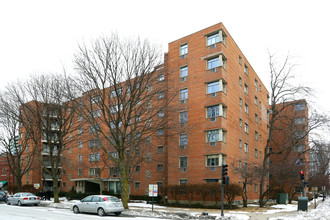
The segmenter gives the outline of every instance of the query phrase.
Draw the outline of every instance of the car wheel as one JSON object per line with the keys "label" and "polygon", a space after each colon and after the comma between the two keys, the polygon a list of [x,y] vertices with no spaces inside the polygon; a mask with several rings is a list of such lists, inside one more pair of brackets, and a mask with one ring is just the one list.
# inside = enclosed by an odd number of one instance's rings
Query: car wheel
{"label": "car wheel", "polygon": [[21,201],[18,201],[17,205],[18,203],[18,206],[22,206],[22,205]]}
{"label": "car wheel", "polygon": [[104,216],[105,214],[105,212],[103,208],[100,208],[97,210],[97,214],[100,216]]}
{"label": "car wheel", "polygon": [[9,201],[7,199],[7,205],[11,205]]}
{"label": "car wheel", "polygon": [[38,204],[34,204],[34,206],[38,206]]}
{"label": "car wheel", "polygon": [[80,212],[78,207],[76,206],[73,207],[73,211],[76,215],[77,214]]}
{"label": "car wheel", "polygon": [[118,216],[122,213],[120,212],[115,212],[114,214],[117,216]]}

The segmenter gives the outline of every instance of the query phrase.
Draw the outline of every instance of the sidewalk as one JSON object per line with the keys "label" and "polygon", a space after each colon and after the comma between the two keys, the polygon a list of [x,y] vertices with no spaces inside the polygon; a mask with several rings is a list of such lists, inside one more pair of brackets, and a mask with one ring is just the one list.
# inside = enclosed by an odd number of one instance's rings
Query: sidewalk
{"label": "sidewalk", "polygon": [[[129,209],[125,210],[123,214],[131,216],[157,217],[161,218],[174,219],[221,219],[221,210],[219,209],[186,208],[168,207],[164,206],[154,205],[153,210],[151,204],[147,204],[144,202],[137,202],[133,203],[129,203]],[[297,204],[289,204],[287,205],[276,205],[269,208],[260,208],[256,205],[254,206],[252,205],[247,208],[243,208],[235,210],[224,210],[225,219],[236,220],[266,220],[272,218],[272,219],[283,216],[288,216],[296,214],[301,212],[297,212]],[[42,201],[40,205],[49,207],[69,209],[75,201],[62,200],[61,203],[56,204],[51,201]],[[314,200],[308,207],[308,212],[315,208]],[[322,202],[322,200],[318,200],[317,205]],[[201,214],[204,213],[205,215]]]}

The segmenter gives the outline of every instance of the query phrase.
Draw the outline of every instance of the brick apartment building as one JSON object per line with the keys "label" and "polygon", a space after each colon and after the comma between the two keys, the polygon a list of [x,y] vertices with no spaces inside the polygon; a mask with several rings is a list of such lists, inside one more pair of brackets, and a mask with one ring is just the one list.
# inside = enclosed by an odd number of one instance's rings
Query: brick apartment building
{"label": "brick apartment building", "polygon": [[5,189],[7,185],[14,185],[15,181],[15,178],[13,174],[11,173],[10,168],[8,163],[7,154],[5,153],[1,153],[3,154],[0,154],[0,189]]}
{"label": "brick apartment building", "polygon": [[[168,122],[170,127],[176,123],[180,125],[180,132],[168,129],[152,137],[152,147],[148,158],[135,169],[135,173],[130,184],[130,194],[135,195],[145,195],[149,184],[168,185],[220,182],[222,164],[229,164],[228,171],[231,183],[241,184],[243,180],[239,174],[235,174],[230,166],[234,163],[247,168],[249,164],[261,164],[267,139],[268,111],[268,92],[260,79],[223,24],[219,23],[169,43],[168,52],[165,56],[164,65],[157,69],[160,73],[169,90],[177,91],[177,97],[171,102],[171,106],[178,108],[178,111],[168,113],[170,118],[175,118]],[[62,191],[68,191],[74,189],[79,192],[97,192],[100,188],[116,193],[120,193],[120,188],[117,167],[105,166],[101,163],[102,152],[93,151],[93,139],[89,131],[89,125],[84,125],[81,130],[77,130],[72,136],[78,135],[78,139],[72,142],[63,156],[66,162],[60,166],[60,186]],[[47,189],[41,179],[52,181],[41,176],[40,169],[34,168],[24,178],[22,183],[41,184],[41,190]],[[259,185],[254,185],[248,185],[248,199],[258,199]],[[39,175],[34,175],[37,171]]]}
{"label": "brick apartment building", "polygon": [[277,152],[283,151],[283,154],[273,154],[270,158],[270,185],[275,184],[279,189],[291,194],[295,192],[301,192],[302,183],[299,177],[300,171],[304,171],[305,181],[308,181],[310,154],[308,138],[308,108],[306,100],[298,100],[291,102],[287,102],[275,105],[277,109],[282,109],[275,124],[274,133],[274,140],[271,144],[270,151]]}

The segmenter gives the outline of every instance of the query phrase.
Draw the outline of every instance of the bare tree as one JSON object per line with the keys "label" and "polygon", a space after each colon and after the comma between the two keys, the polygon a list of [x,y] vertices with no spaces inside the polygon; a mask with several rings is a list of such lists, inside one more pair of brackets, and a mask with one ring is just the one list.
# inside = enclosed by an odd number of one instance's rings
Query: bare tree
{"label": "bare tree", "polygon": [[302,97],[310,97],[311,95],[312,89],[303,85],[294,85],[295,75],[293,71],[295,65],[290,63],[291,60],[289,56],[286,56],[282,64],[277,63],[273,55],[269,55],[270,79],[270,89],[271,87],[270,95],[269,118],[268,131],[269,135],[264,150],[264,154],[260,180],[260,193],[259,198],[260,206],[263,207],[267,200],[265,198],[271,189],[271,187],[269,187],[265,190],[268,177],[270,170],[270,158],[274,155],[288,155],[302,142],[306,143],[306,148],[308,144],[308,138],[310,134],[321,126],[328,122],[328,118],[315,112],[311,111],[309,116],[305,115],[306,121],[303,127],[296,126],[294,130],[292,126],[295,124],[296,117],[291,114],[297,102]]}
{"label": "bare tree", "polygon": [[[234,161],[231,167],[235,171],[233,172],[240,175],[240,176],[243,180],[243,185],[241,193],[243,202],[243,207],[247,207],[248,196],[247,195],[247,186],[257,182],[259,180],[260,176],[260,164],[256,164],[252,163],[248,164],[248,163],[241,164],[241,161]],[[251,168],[254,167],[253,169]]]}
{"label": "bare tree", "polygon": [[46,179],[52,179],[52,188],[54,195],[54,201],[59,202],[58,194],[59,192],[59,183],[61,166],[61,155],[68,147],[67,145],[72,138],[73,131],[77,129],[74,126],[79,124],[77,116],[73,114],[75,106],[71,102],[67,102],[69,82],[64,76],[48,74],[50,75],[44,75],[32,76],[29,80],[22,83],[19,82],[13,86],[8,86],[7,91],[10,95],[10,99],[20,104],[20,114],[21,122],[20,133],[26,133],[29,137],[29,143],[32,143],[38,160],[42,167],[42,175],[44,185],[47,184]]}
{"label": "bare tree", "polygon": [[110,165],[119,168],[121,188],[121,198],[125,208],[128,208],[129,188],[129,181],[134,173],[134,168],[145,159],[150,160],[150,154],[153,143],[163,141],[166,132],[168,104],[173,96],[167,88],[167,82],[164,65],[160,65],[161,61],[161,54],[157,47],[145,40],[123,40],[114,34],[109,37],[104,37],[97,40],[88,47],[84,45],[79,48],[74,60],[79,76],[76,80],[77,86],[83,95],[81,99],[72,101],[80,101],[84,103],[79,113],[87,123],[94,127],[98,132],[94,133],[101,151],[106,154],[111,162]]}
{"label": "bare tree", "polygon": [[325,142],[318,142],[314,141],[312,149],[311,147],[310,164],[310,172],[309,185],[319,187],[321,190],[323,185],[324,186],[328,189],[330,188],[330,184],[329,180],[330,176],[330,144]]}
{"label": "bare tree", "polygon": [[35,154],[34,147],[29,145],[30,136],[26,132],[25,134],[19,133],[19,128],[22,123],[19,113],[19,108],[20,104],[9,98],[9,95],[4,93],[0,98],[0,112],[1,140],[1,144],[5,153],[10,170],[13,174],[15,178],[17,186],[17,191],[22,191],[22,177],[27,174],[32,165],[34,158]]}

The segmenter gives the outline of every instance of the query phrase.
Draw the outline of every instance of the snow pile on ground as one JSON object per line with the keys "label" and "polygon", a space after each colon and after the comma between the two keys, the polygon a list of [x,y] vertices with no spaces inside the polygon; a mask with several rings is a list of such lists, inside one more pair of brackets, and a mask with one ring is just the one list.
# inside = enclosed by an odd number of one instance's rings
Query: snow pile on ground
{"label": "snow pile on ground", "polygon": [[330,199],[326,199],[326,200],[318,205],[316,209],[312,209],[306,212],[304,211],[299,211],[296,213],[291,215],[278,217],[270,218],[270,220],[290,220],[295,219],[314,220],[330,220]]}

